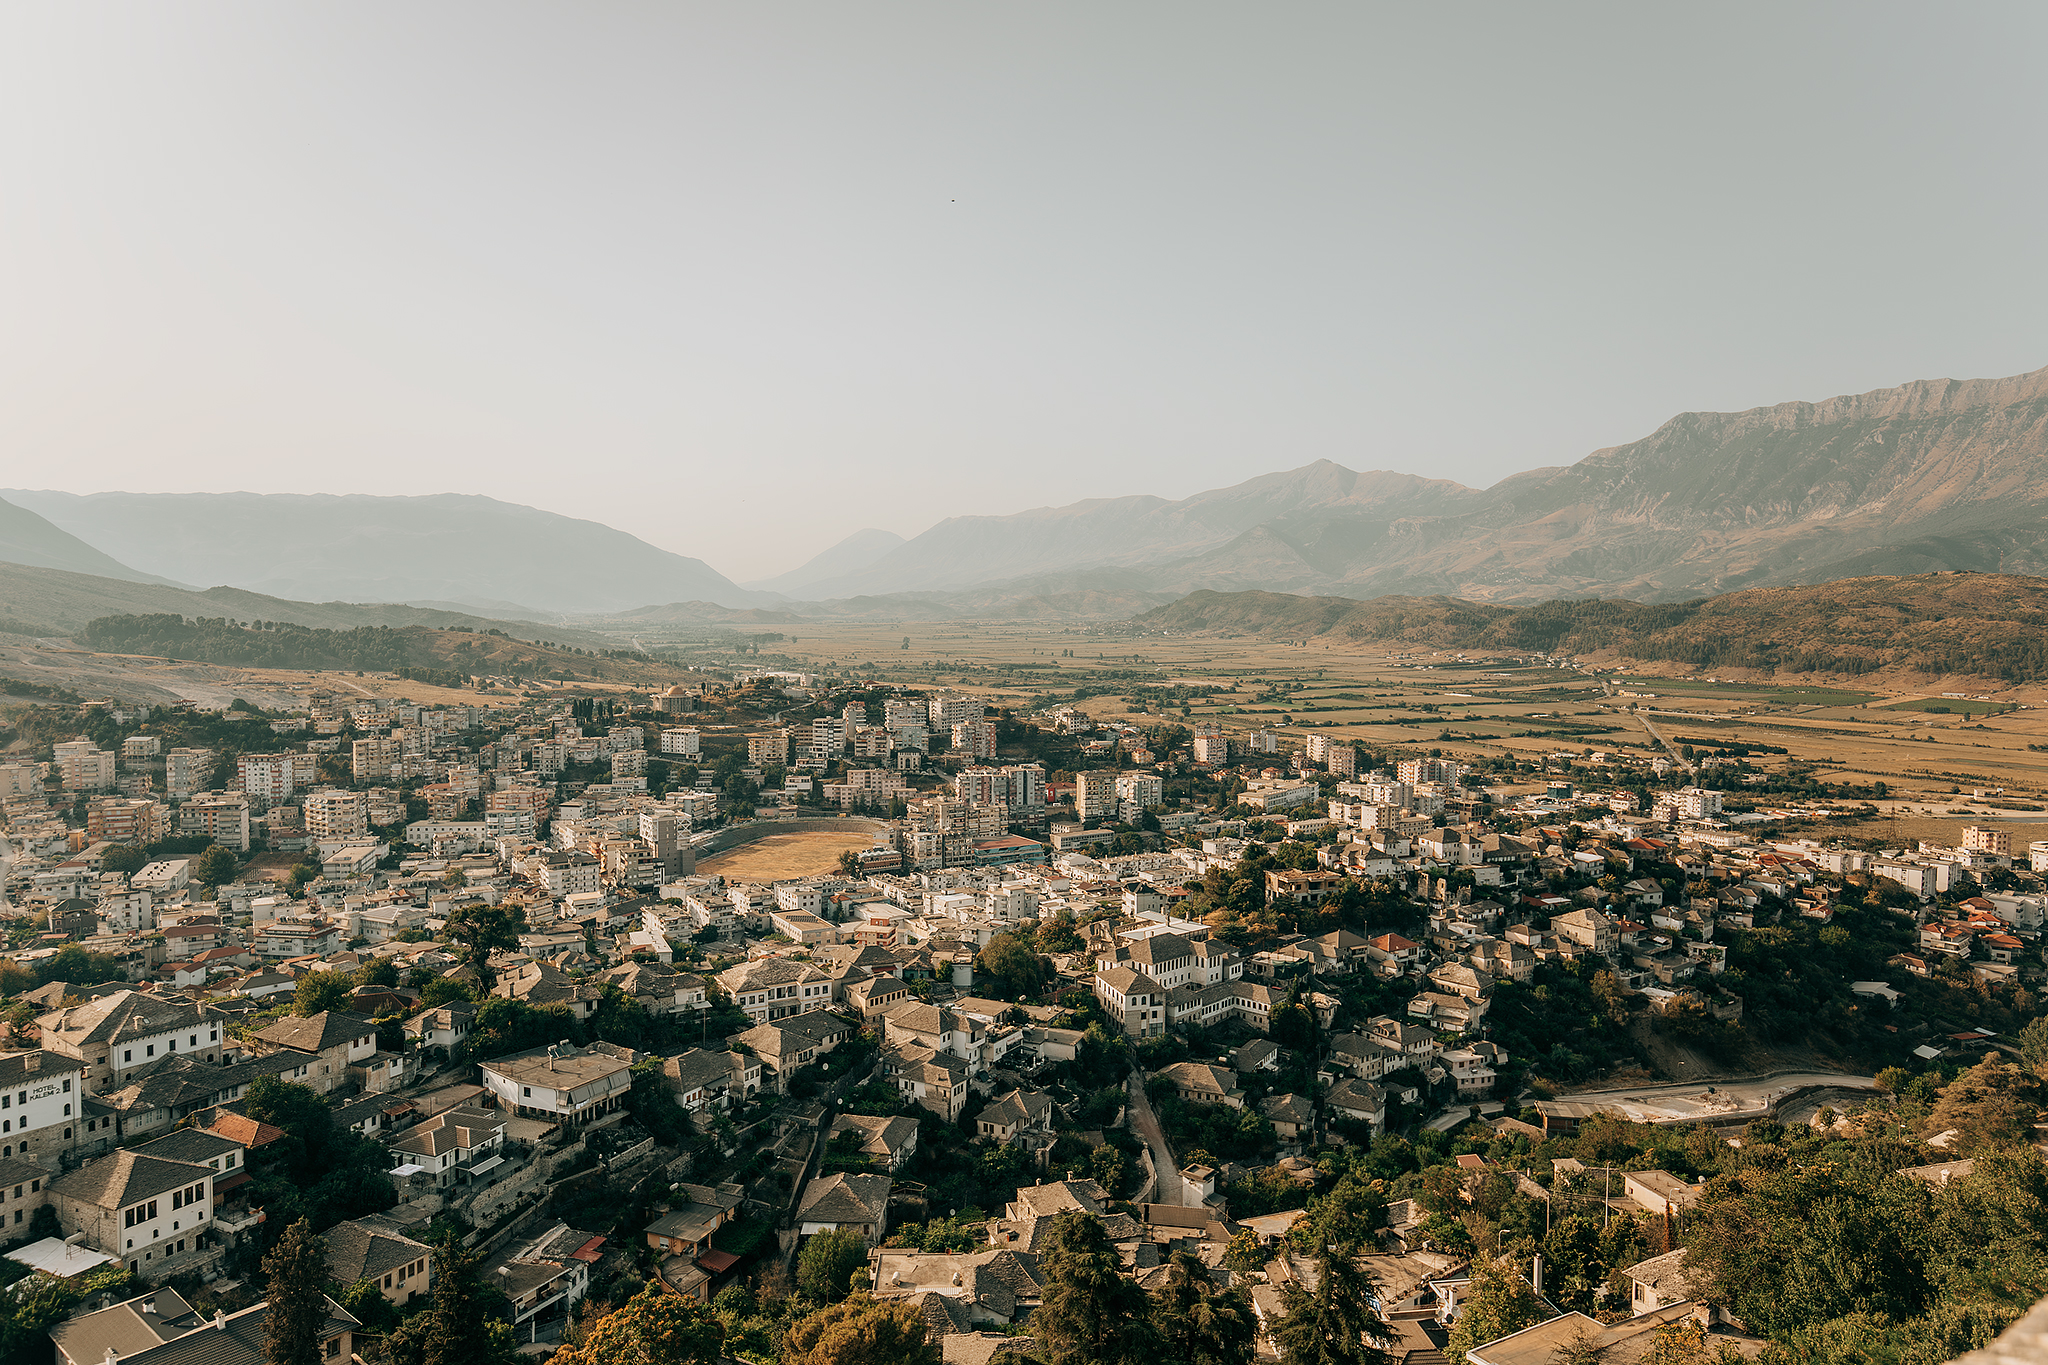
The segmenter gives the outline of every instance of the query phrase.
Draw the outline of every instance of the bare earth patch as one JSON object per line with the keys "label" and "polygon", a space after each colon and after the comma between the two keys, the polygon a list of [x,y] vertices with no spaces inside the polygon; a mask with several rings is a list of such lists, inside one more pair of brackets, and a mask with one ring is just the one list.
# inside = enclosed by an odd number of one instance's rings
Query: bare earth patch
{"label": "bare earth patch", "polygon": [[770,835],[717,855],[699,859],[697,866],[699,873],[721,875],[730,881],[765,882],[825,874],[835,870],[841,853],[848,850],[861,851],[874,845],[872,833],[851,831],[815,831]]}

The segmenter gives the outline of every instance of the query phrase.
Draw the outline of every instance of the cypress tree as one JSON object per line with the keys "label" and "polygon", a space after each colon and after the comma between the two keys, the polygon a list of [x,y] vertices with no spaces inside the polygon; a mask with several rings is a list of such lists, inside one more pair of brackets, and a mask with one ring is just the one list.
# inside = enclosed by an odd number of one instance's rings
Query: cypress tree
{"label": "cypress tree", "polygon": [[329,1315],[323,1287],[327,1277],[324,1240],[315,1235],[308,1220],[302,1218],[293,1223],[262,1263],[269,1285],[262,1343],[268,1365],[320,1365],[321,1332]]}

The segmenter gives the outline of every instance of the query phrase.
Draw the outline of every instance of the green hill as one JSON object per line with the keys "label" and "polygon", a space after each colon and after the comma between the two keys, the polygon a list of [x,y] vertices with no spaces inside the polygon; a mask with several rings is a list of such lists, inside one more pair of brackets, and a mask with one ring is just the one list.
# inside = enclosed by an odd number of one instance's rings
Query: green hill
{"label": "green hill", "polygon": [[1603,652],[1647,662],[1677,662],[1696,667],[1858,675],[1891,669],[2028,681],[2048,678],[2048,579],[2014,575],[1938,573],[1847,579],[1819,585],[1752,589],[1683,603],[1648,604],[1603,600],[1554,601],[1519,608],[1443,597],[1384,597],[1361,601],[1255,592],[1200,592],[1133,619],[1133,625],[1152,630],[1214,632],[1285,639],[1319,638],[1513,654]]}

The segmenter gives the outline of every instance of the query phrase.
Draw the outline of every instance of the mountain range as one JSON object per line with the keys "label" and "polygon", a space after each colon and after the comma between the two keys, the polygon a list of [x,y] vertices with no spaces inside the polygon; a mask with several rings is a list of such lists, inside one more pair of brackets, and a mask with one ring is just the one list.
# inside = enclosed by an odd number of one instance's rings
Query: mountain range
{"label": "mountain range", "polygon": [[517,617],[665,612],[674,620],[748,608],[801,619],[1081,618],[1128,615],[1197,590],[1260,590],[1364,598],[1403,593],[1511,603],[1589,596],[1675,602],[1746,587],[1951,569],[2048,573],[2048,369],[2002,380],[1928,380],[1868,393],[1726,413],[1682,413],[1639,441],[1594,452],[1573,465],[1529,470],[1484,489],[1392,471],[1354,471],[1327,460],[1184,498],[1098,498],[1007,515],[952,517],[907,540],[873,528],[854,533],[788,573],[741,587],[704,564],[596,523],[476,496],[53,493],[1,490],[0,560],[138,581],[221,584],[282,597],[427,603]]}
{"label": "mountain range", "polygon": [[[625,610],[658,601],[708,599],[730,606],[764,605],[775,599],[746,592],[699,560],[675,554],[598,523],[475,495],[380,496],[361,495],[71,493],[9,489],[0,497],[120,563],[76,571],[181,584],[224,585],[286,599],[392,602],[430,601],[523,616]],[[67,567],[44,560],[18,562]]]}

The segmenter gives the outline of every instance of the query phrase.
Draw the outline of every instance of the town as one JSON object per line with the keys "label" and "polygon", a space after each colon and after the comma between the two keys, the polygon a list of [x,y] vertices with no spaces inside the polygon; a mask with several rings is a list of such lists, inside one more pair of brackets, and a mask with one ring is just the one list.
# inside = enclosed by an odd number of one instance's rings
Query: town
{"label": "town", "polygon": [[795,1361],[848,1313],[892,1320],[947,1361],[1308,1358],[1303,1342],[1345,1332],[1401,1361],[1485,1364],[1755,1357],[1779,1328],[1763,1288],[1732,1289],[1738,1177],[1851,1138],[1920,1144],[1904,1176],[1927,1200],[1982,1201],[2031,1161],[2026,1072],[2048,1058],[2032,1002],[2042,978],[2048,846],[1975,824],[1953,845],[1886,843],[1851,803],[1758,805],[1750,756],[1679,745],[1468,760],[1425,746],[1377,749],[1312,728],[1090,717],[1085,698],[1018,711],[974,691],[782,668],[704,666],[655,691],[562,688],[420,703],[315,674],[288,709],[46,697],[7,711],[0,760],[6,1050],[0,1053],[0,1205],[19,1359],[259,1362],[280,1282],[309,1265],[324,1356],[413,1361],[443,1300],[474,1302],[479,1340],[505,1355],[584,1351],[665,1313],[714,1327],[728,1357]]}

